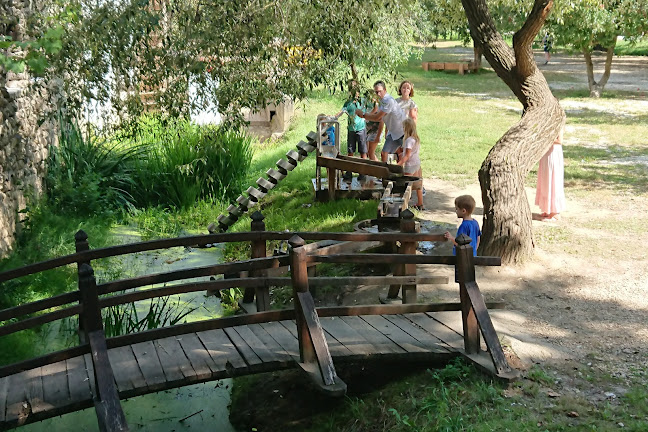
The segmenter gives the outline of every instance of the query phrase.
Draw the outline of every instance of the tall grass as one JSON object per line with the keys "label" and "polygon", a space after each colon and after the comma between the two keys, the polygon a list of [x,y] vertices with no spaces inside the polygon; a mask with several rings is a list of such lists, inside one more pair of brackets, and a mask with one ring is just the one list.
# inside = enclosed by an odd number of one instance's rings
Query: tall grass
{"label": "tall grass", "polygon": [[59,146],[50,146],[46,182],[46,189],[49,202],[52,206],[66,212],[87,215],[99,214],[114,209],[133,207],[133,199],[128,190],[134,189],[133,163],[143,155],[146,149],[142,146],[94,136],[91,132],[84,136],[76,122],[61,119]]}
{"label": "tall grass", "polygon": [[198,126],[184,120],[168,121],[164,123],[160,119],[150,118],[143,120],[135,135],[135,142],[149,149],[147,157],[139,159],[136,168],[137,175],[135,181],[137,188],[131,191],[140,207],[173,207],[186,209],[192,206],[199,200],[220,201],[232,199],[240,193],[249,168],[252,155],[252,139],[244,134],[210,126]]}

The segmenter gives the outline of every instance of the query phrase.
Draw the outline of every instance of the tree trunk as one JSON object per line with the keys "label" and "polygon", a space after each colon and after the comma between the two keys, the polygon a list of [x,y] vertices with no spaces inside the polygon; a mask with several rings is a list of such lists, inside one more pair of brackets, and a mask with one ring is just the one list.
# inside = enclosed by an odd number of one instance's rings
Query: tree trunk
{"label": "tree trunk", "polygon": [[537,67],[532,50],[532,42],[542,27],[553,5],[553,0],[535,0],[534,5],[524,25],[513,37],[513,48],[509,47],[495,27],[485,0],[462,0],[475,46],[480,48],[491,66],[502,80],[508,85],[523,106],[523,114],[521,120],[509,129],[490,151],[479,172],[484,210],[483,233],[479,249],[479,254],[501,256],[504,263],[522,262],[532,255],[534,246],[531,225],[531,212],[524,187],[526,176],[531,168],[551,146],[564,122],[564,112],[552,94],[544,77]]}
{"label": "tree trunk", "polygon": [[607,48],[606,55],[606,59],[604,68],[604,72],[599,82],[595,81],[593,63],[591,55],[592,51],[590,47],[587,47],[583,50],[586,66],[588,80],[588,84],[590,92],[590,97],[599,98],[601,95],[606,84],[609,79],[611,72],[611,67],[614,53],[614,49],[616,45],[617,37],[614,37],[612,44]]}
{"label": "tree trunk", "polygon": [[473,48],[474,52],[474,57],[473,61],[475,65],[476,68],[479,69],[481,68],[482,57],[483,53],[481,48],[479,47],[473,42],[474,46]]}

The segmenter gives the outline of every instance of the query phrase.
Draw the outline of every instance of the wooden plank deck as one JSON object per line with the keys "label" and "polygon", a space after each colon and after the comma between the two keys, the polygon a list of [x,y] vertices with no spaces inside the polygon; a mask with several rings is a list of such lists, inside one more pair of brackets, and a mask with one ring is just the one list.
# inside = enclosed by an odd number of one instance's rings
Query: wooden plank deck
{"label": "wooden plank deck", "polygon": [[[121,399],[185,385],[241,375],[292,368],[299,360],[299,352],[294,321],[289,320],[206,331],[162,339],[109,350],[109,357]],[[334,363],[378,361],[419,361],[442,362],[464,354],[462,336],[457,329],[457,322],[461,322],[460,312],[443,312],[383,316],[375,315],[320,318]],[[92,394],[94,387],[92,364],[88,356],[81,356],[0,379],[0,430],[92,406]],[[490,359],[485,351],[471,360],[486,368]]]}

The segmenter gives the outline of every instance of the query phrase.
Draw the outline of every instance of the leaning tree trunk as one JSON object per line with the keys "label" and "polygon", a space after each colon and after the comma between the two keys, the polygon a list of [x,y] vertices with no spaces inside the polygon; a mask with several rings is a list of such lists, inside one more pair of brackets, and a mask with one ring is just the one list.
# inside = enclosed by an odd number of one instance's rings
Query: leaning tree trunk
{"label": "leaning tree trunk", "polygon": [[591,97],[599,98],[611,74],[611,67],[617,38],[615,36],[611,46],[607,47],[606,58],[603,76],[599,82],[595,81],[593,63],[591,55],[591,48],[587,47],[583,49],[587,73],[590,96]]}
{"label": "leaning tree trunk", "polygon": [[531,225],[531,212],[525,190],[525,179],[529,171],[545,152],[549,149],[564,123],[564,112],[551,92],[543,74],[539,71],[533,55],[532,42],[542,27],[553,5],[553,0],[536,0],[526,22],[513,38],[513,48],[509,47],[495,27],[485,0],[461,0],[469,23],[472,38],[500,78],[507,84],[522,104],[523,112],[521,120],[510,128],[491,150],[481,166],[479,174],[484,210],[483,233],[479,249],[480,254],[501,256],[504,263],[520,262],[532,255],[534,246]]}

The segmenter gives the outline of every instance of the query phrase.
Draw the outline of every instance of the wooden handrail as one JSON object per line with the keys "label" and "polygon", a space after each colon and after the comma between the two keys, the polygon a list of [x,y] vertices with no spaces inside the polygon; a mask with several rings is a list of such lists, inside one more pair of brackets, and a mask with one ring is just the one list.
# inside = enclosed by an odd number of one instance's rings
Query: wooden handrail
{"label": "wooden handrail", "polygon": [[76,305],[68,308],[58,310],[45,314],[0,326],[0,337],[13,333],[38,326],[50,322],[58,320],[79,314],[82,310],[82,305]]}
{"label": "wooden handrail", "polygon": [[74,347],[58,351],[41,356],[18,362],[0,367],[0,378],[15,374],[23,371],[32,369],[72,358],[90,353],[90,344],[83,344]]}
{"label": "wooden handrail", "polygon": [[441,242],[446,241],[442,234],[418,233],[414,234],[394,233],[363,233],[301,232],[294,233],[286,232],[259,231],[253,232],[212,234],[148,241],[88,250],[6,271],[0,273],[0,283],[13,279],[79,262],[88,262],[93,260],[139,252],[185,246],[201,246],[209,244],[269,240],[287,240],[294,235],[298,235],[306,241],[335,240],[340,241],[432,241]]}
{"label": "wooden handrail", "polygon": [[[367,264],[378,263],[382,264],[386,263],[405,264],[436,264],[455,265],[457,262],[457,256],[440,256],[420,255],[398,254],[386,254],[367,253],[363,254],[339,254],[319,256],[310,256],[306,258],[311,262],[332,263]],[[474,264],[484,266],[501,266],[501,257],[490,257],[484,256],[482,257],[474,257]]]}
{"label": "wooden handrail", "polygon": [[0,321],[5,321],[20,317],[21,316],[46,310],[55,307],[60,306],[78,301],[80,297],[80,293],[77,290],[52,297],[17,306],[5,309],[0,311]]}
{"label": "wooden handrail", "polygon": [[199,277],[209,276],[244,271],[264,269],[288,265],[288,256],[281,256],[279,257],[272,257],[253,259],[213,265],[153,274],[132,278],[110,282],[98,285],[99,295],[150,285]]}

